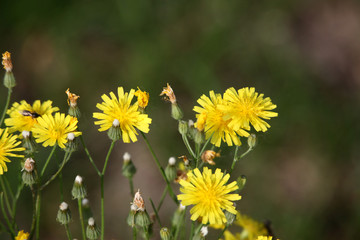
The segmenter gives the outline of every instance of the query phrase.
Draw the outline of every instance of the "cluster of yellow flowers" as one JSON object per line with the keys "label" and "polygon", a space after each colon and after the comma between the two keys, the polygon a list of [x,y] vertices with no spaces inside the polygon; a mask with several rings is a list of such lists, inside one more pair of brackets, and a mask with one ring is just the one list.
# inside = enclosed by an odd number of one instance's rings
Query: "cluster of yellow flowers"
{"label": "cluster of yellow flowers", "polygon": [[264,98],[264,94],[259,94],[255,92],[255,88],[250,88],[246,87],[237,91],[233,88],[227,89],[223,95],[210,91],[209,96],[203,95],[197,101],[201,107],[197,106],[193,107],[196,114],[197,121],[195,125],[199,131],[205,131],[205,135],[206,139],[211,138],[211,143],[218,147],[220,147],[222,141],[227,143],[228,146],[237,145],[241,145],[239,137],[249,137],[250,123],[255,130],[265,132],[270,126],[265,120],[278,116],[276,112],[270,111],[277,107],[272,103],[270,98]]}

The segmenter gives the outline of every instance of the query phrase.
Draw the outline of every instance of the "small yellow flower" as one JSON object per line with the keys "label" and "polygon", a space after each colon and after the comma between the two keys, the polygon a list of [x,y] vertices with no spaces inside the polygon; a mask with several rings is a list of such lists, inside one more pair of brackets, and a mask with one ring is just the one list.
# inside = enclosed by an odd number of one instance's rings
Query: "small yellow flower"
{"label": "small yellow flower", "polygon": [[7,172],[7,168],[6,163],[11,161],[6,157],[23,157],[25,156],[13,153],[14,152],[23,151],[26,149],[21,147],[16,147],[22,142],[16,141],[18,137],[9,134],[8,132],[8,128],[2,129],[0,127],[0,175],[1,175],[5,172]]}
{"label": "small yellow flower", "polygon": [[235,130],[243,128],[248,129],[250,128],[250,122],[256,131],[261,131],[265,132],[271,126],[263,119],[268,120],[273,117],[277,117],[278,113],[270,111],[278,107],[272,103],[270,97],[263,98],[264,94],[258,94],[253,87],[251,88],[246,87],[241,89],[237,91],[233,88],[228,88],[224,94],[224,98],[227,102],[227,104],[222,104],[219,108],[225,112],[225,118],[230,120],[229,127],[234,128]]}
{"label": "small yellow flower", "polygon": [[137,90],[134,95],[137,97],[137,101],[140,108],[145,109],[145,108],[148,104],[149,98],[149,93],[145,92],[146,91],[141,91],[139,87],[138,86],[138,90]]}
{"label": "small yellow flower", "polygon": [[100,125],[100,132],[110,129],[113,125],[121,128],[123,142],[128,143],[131,141],[136,143],[137,139],[136,134],[137,136],[136,128],[141,131],[145,133],[149,133],[149,126],[152,120],[148,116],[147,114],[144,114],[138,111],[139,105],[136,103],[132,105],[131,102],[134,96],[135,90],[131,89],[129,93],[125,92],[123,88],[119,86],[118,91],[118,97],[116,97],[114,93],[110,91],[110,97],[105,94],[101,96],[104,102],[95,106],[103,112],[101,113],[93,113],[94,118],[98,119],[98,121],[94,121],[96,125]]}
{"label": "small yellow flower", "polygon": [[2,59],[3,59],[2,63],[3,67],[7,72],[11,72],[13,68],[13,66],[11,60],[11,55],[7,50],[6,52],[2,54]]}
{"label": "small yellow flower", "polygon": [[9,118],[5,119],[5,123],[9,128],[9,132],[13,132],[20,131],[18,132],[27,131],[31,131],[33,127],[38,121],[38,117],[42,116],[46,114],[52,114],[60,109],[52,106],[52,101],[49,100],[42,103],[38,100],[34,101],[33,105],[28,104],[24,99],[19,103],[17,102],[13,103],[12,107],[7,111]]}
{"label": "small yellow flower", "polygon": [[229,126],[230,119],[226,120],[224,117],[225,115],[223,111],[218,107],[225,103],[220,94],[215,94],[214,91],[210,91],[210,98],[203,94],[197,101],[201,107],[195,106],[193,110],[199,114],[196,114],[197,120],[196,126],[199,130],[204,129],[205,133],[205,138],[208,139],[211,137],[211,143],[218,147],[220,147],[222,141],[226,142],[230,146],[234,144],[239,146],[241,144],[239,136],[247,136],[250,134],[241,128],[235,129]]}
{"label": "small yellow flower", "polygon": [[28,240],[29,238],[29,233],[25,233],[22,229],[20,232],[19,230],[17,237],[16,235],[15,240]]}
{"label": "small yellow flower", "polygon": [[64,92],[66,93],[68,97],[67,101],[68,105],[72,107],[76,107],[77,106],[77,102],[78,98],[79,98],[81,97],[75,94],[70,92],[69,89],[69,88]]}
{"label": "small yellow flower", "polygon": [[43,146],[45,147],[49,146],[53,146],[57,143],[61,148],[65,148],[65,145],[68,141],[68,134],[72,134],[76,137],[83,133],[77,131],[77,126],[78,120],[70,115],[65,116],[63,112],[61,114],[57,112],[55,116],[49,115],[45,115],[38,118],[38,123],[33,127],[32,131],[37,142],[39,143],[43,142]]}
{"label": "small yellow flower", "polygon": [[[259,237],[255,240],[272,240],[273,237],[271,236],[257,236]],[[277,240],[279,240],[278,238]]]}
{"label": "small yellow flower", "polygon": [[220,169],[216,169],[213,175],[212,171],[204,166],[202,174],[198,168],[197,168],[187,174],[188,178],[188,181],[180,180],[181,189],[180,190],[183,194],[178,195],[178,199],[181,200],[181,204],[185,206],[194,205],[190,211],[191,215],[191,220],[195,221],[201,217],[203,224],[220,224],[227,222],[223,209],[236,215],[236,211],[232,201],[236,201],[241,199],[241,196],[237,194],[229,194],[229,193],[238,189],[237,183],[235,181],[227,185],[226,184],[231,175],[222,173]]}
{"label": "small yellow flower", "polygon": [[176,97],[173,90],[169,84],[167,82],[167,87],[164,87],[162,92],[161,92],[160,96],[165,95],[167,96],[167,100],[171,102],[173,104],[177,103],[176,102]]}

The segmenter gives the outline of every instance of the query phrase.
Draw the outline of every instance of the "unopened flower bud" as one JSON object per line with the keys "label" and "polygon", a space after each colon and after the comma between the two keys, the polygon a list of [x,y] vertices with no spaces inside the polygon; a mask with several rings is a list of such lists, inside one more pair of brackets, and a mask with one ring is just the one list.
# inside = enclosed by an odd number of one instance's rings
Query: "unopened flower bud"
{"label": "unopened flower bud", "polygon": [[177,171],[175,165],[172,165],[168,164],[165,169],[165,174],[168,180],[171,181],[175,180],[175,179],[177,175]]}
{"label": "unopened flower bud", "polygon": [[205,139],[204,133],[205,132],[201,131],[196,130],[195,133],[194,137],[194,141],[196,144],[200,144],[204,143]]}
{"label": "unopened flower bud", "polygon": [[94,218],[90,217],[88,220],[88,225],[86,231],[86,237],[91,240],[93,240],[98,239],[100,235],[100,231],[97,227],[95,223],[95,222]]}
{"label": "unopened flower bud", "polygon": [[246,177],[245,175],[241,175],[236,181],[237,181],[237,184],[239,188],[237,191],[241,191],[244,187],[246,183]]}
{"label": "unopened flower bud", "polygon": [[76,176],[72,190],[72,195],[74,199],[81,199],[86,197],[87,196],[87,192],[86,189],[83,184],[83,180],[81,176],[77,175],[79,176]]}
{"label": "unopened flower bud", "polygon": [[132,178],[136,172],[136,168],[131,160],[131,156],[130,154],[126,152],[123,156],[123,160],[124,160],[122,168],[122,173],[125,177],[130,178]]}
{"label": "unopened flower bud", "polygon": [[82,202],[82,207],[85,208],[89,208],[90,204],[89,206],[89,200],[86,198],[82,199],[82,200],[81,204]]}
{"label": "unopened flower bud", "polygon": [[32,136],[31,132],[29,131],[22,131],[23,141],[23,146],[25,149],[25,153],[29,155],[30,155],[36,151],[37,147],[37,145],[35,141]]}
{"label": "unopened flower bud", "polygon": [[171,233],[169,229],[165,227],[163,227],[162,229],[161,227],[160,234],[161,240],[171,240]]}
{"label": "unopened flower bud", "polygon": [[26,130],[22,131],[22,135],[24,139],[31,137],[30,136],[30,131],[24,131]]}
{"label": "unopened flower bud", "polygon": [[178,105],[177,103],[173,103],[171,106],[171,116],[176,120],[181,120],[183,117],[183,113],[181,109]]}
{"label": "unopened flower bud", "polygon": [[135,225],[135,215],[137,214],[136,210],[135,210],[133,205],[131,205],[131,209],[128,216],[126,220],[128,225],[133,228]]}
{"label": "unopened flower bud", "polygon": [[135,216],[135,223],[137,226],[144,227],[148,227],[151,223],[150,217],[149,216],[146,210],[144,211],[138,211]]}
{"label": "unopened flower bud", "polygon": [[35,162],[32,158],[27,158],[24,163],[22,177],[22,179],[25,185],[32,185],[36,183],[36,177],[34,172]]}
{"label": "unopened flower bud", "polygon": [[121,139],[121,134],[120,123],[118,119],[114,119],[112,125],[108,131],[107,133],[109,137],[112,141],[116,141]]}
{"label": "unopened flower bud", "polygon": [[[225,210],[224,213],[227,221],[226,225],[227,223],[228,226],[232,224],[236,218],[236,215],[229,212]],[[236,204],[234,203],[233,203],[234,205]]]}
{"label": "unopened flower bud", "polygon": [[75,139],[75,134],[73,133],[68,133],[67,136],[67,140],[68,140],[66,144],[65,144],[66,146],[65,151],[70,152],[76,151],[78,147],[78,142],[76,138]]}
{"label": "unopened flower bud", "polygon": [[188,123],[182,120],[179,121],[178,130],[181,135],[186,135],[188,132]]}
{"label": "unopened flower bud", "polygon": [[182,221],[183,217],[183,211],[185,210],[185,206],[183,206],[180,202],[180,204],[177,210],[175,211],[171,220],[172,226],[172,228],[176,228]]}
{"label": "unopened flower bud", "polygon": [[220,153],[216,153],[215,151],[211,150],[207,150],[203,152],[201,156],[202,161],[211,165],[215,165],[215,162],[213,161],[215,157],[220,157]]}
{"label": "unopened flower bud", "polygon": [[250,134],[248,137],[247,141],[249,148],[253,148],[256,146],[257,138],[256,140],[256,135],[254,134]]}
{"label": "unopened flower bud", "polygon": [[68,204],[66,202],[62,202],[59,207],[59,209],[57,215],[57,219],[56,217],[57,222],[58,222],[63,225],[68,224],[71,220],[71,213],[69,207],[68,209]]}
{"label": "unopened flower bud", "polygon": [[168,161],[168,164],[172,166],[175,166],[176,162],[176,158],[174,157],[170,157]]}
{"label": "unopened flower bud", "polygon": [[31,158],[27,158],[25,161],[24,166],[24,170],[28,172],[32,172],[34,169],[35,161]]}
{"label": "unopened flower bud", "polygon": [[207,226],[203,226],[200,230],[200,232],[203,237],[207,236],[208,232],[208,227]]}

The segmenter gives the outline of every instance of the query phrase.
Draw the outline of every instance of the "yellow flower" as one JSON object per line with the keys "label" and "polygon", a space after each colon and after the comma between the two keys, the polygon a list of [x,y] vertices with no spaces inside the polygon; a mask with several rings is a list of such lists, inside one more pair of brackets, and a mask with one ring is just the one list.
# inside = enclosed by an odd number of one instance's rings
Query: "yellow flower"
{"label": "yellow flower", "polygon": [[9,134],[8,132],[8,128],[4,129],[0,129],[0,175],[1,175],[5,172],[7,172],[7,167],[5,162],[10,162],[10,160],[6,157],[25,157],[22,155],[16,154],[11,152],[25,151],[24,150],[26,149],[21,147],[16,147],[22,142],[16,141],[17,137]]}
{"label": "yellow flower", "polygon": [[28,240],[29,236],[29,233],[25,233],[22,229],[20,232],[19,230],[17,237],[16,235],[15,240]]}
{"label": "yellow flower", "polygon": [[234,235],[229,231],[227,229],[224,233],[225,240],[242,240],[241,236],[238,232],[236,235]]}
{"label": "yellow flower", "polygon": [[241,89],[237,91],[233,88],[228,88],[224,94],[224,99],[228,102],[219,107],[224,111],[226,115],[225,117],[230,120],[229,127],[235,129],[235,130],[243,128],[248,129],[250,128],[250,122],[256,131],[261,131],[265,132],[271,126],[263,119],[267,120],[273,117],[277,117],[278,113],[270,111],[276,108],[276,105],[274,105],[269,97],[263,98],[264,94],[258,94],[253,87],[251,88],[246,87]]}
{"label": "yellow flower", "polygon": [[[218,106],[225,103],[220,94],[215,94],[214,91],[210,91],[210,98],[204,95],[199,98],[197,102],[202,106],[195,106],[193,110],[199,114],[196,114],[197,119],[196,127],[200,130],[204,127],[205,135],[206,140],[211,137],[211,143],[218,147],[221,145],[221,141],[227,142],[228,146],[237,145],[241,145],[238,135],[247,137],[250,134],[241,128],[233,129],[229,124],[231,120],[230,119],[226,120],[224,117],[224,113]],[[203,123],[205,120],[205,124]]]}
{"label": "yellow flower", "polygon": [[115,126],[119,126],[122,132],[122,138],[125,143],[129,143],[130,141],[134,142],[138,141],[136,135],[137,135],[136,128],[143,132],[148,133],[149,131],[149,126],[152,120],[147,116],[149,115],[138,112],[138,103],[131,105],[131,102],[134,96],[135,90],[131,89],[129,93],[125,92],[122,87],[118,87],[118,99],[113,92],[110,92],[110,97],[105,94],[101,95],[104,102],[95,106],[104,112],[100,113],[93,113],[94,118],[98,119],[98,121],[94,121],[96,125],[100,125],[99,131],[105,131],[111,128],[115,122]]}
{"label": "yellow flower", "polygon": [[[272,240],[272,236],[257,236],[259,237],[255,240]],[[277,240],[279,240],[278,238]]]}
{"label": "yellow flower", "polygon": [[4,54],[3,52],[2,59],[3,59],[2,63],[3,67],[7,72],[11,72],[13,67],[11,60],[11,55],[7,50]]}
{"label": "yellow flower", "polygon": [[238,189],[237,183],[235,181],[227,185],[226,184],[231,175],[222,173],[220,169],[217,169],[213,175],[211,170],[204,166],[202,174],[198,168],[197,168],[187,174],[188,176],[188,181],[180,180],[181,189],[180,190],[183,194],[178,195],[178,198],[184,206],[195,205],[190,211],[192,215],[190,219],[194,221],[201,217],[203,224],[219,224],[226,223],[227,221],[223,211],[224,210],[234,214],[237,213],[233,204],[232,201],[240,200],[241,196],[237,194],[229,194],[229,193]]}
{"label": "yellow flower", "polygon": [[59,110],[57,107],[52,107],[52,101],[49,100],[42,103],[38,100],[35,101],[32,106],[24,100],[20,101],[20,105],[18,102],[13,103],[12,107],[6,112],[10,117],[5,119],[5,123],[9,128],[10,132],[20,131],[18,132],[27,131],[31,131],[33,127],[37,122],[38,117],[42,116],[46,114],[51,114]]}
{"label": "yellow flower", "polygon": [[137,100],[139,107],[145,109],[145,108],[148,104],[149,98],[149,93],[145,92],[146,91],[141,91],[139,87],[138,86],[138,90],[136,91],[134,95],[137,97]]}
{"label": "yellow flower", "polygon": [[65,114],[57,112],[55,116],[49,115],[44,115],[36,120],[39,122],[33,127],[32,131],[34,134],[35,139],[36,137],[36,142],[40,143],[43,142],[43,146],[45,147],[49,146],[53,146],[57,143],[61,148],[65,148],[64,144],[68,142],[68,134],[71,133],[75,135],[75,137],[81,135],[81,132],[76,132],[78,120],[76,118],[69,115],[65,116]]}

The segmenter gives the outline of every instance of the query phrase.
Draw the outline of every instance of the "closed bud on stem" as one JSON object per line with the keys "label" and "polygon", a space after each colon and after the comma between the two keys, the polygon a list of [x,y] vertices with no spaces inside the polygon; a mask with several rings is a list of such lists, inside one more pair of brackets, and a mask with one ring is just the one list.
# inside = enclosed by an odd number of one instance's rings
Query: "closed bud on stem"
{"label": "closed bud on stem", "polygon": [[75,179],[74,184],[72,190],[72,195],[74,199],[82,199],[86,197],[87,196],[87,192],[86,189],[83,184],[83,180],[81,176],[77,175]]}
{"label": "closed bud on stem", "polygon": [[128,178],[132,178],[136,172],[136,168],[131,160],[131,156],[130,154],[126,152],[123,156],[123,160],[122,173],[123,175]]}
{"label": "closed bud on stem", "polygon": [[177,103],[173,103],[171,106],[171,116],[176,120],[181,120],[183,117],[183,113],[181,109]]}
{"label": "closed bud on stem", "polygon": [[197,144],[201,144],[205,142],[205,138],[204,133],[205,132],[197,130],[195,131],[194,142]]}
{"label": "closed bud on stem", "polygon": [[3,82],[5,87],[9,89],[11,89],[16,86],[16,82],[14,76],[12,72],[13,67],[11,59],[11,55],[10,53],[6,51],[2,56],[2,63],[3,67],[6,71]]}
{"label": "closed bud on stem", "polygon": [[172,225],[173,226],[171,227],[175,229],[182,221],[183,215],[184,209],[185,211],[185,206],[183,206],[180,202],[180,204],[177,210],[175,211],[173,216],[171,220]]}
{"label": "closed bud on stem", "polygon": [[250,149],[251,147],[251,149],[255,147],[257,142],[256,135],[254,134],[250,134],[248,137],[247,142]]}
{"label": "closed bud on stem", "polygon": [[129,214],[127,218],[127,223],[129,226],[133,228],[135,225],[135,217],[137,213],[137,211],[132,209],[131,208]]}
{"label": "closed bud on stem", "polygon": [[244,187],[246,183],[246,177],[245,175],[241,175],[236,181],[237,181],[237,184],[239,188],[237,191],[238,192],[240,192]]}
{"label": "closed bud on stem", "polygon": [[160,234],[161,240],[170,240],[172,239],[171,234],[171,233],[168,228],[164,227],[162,229],[161,227]]}
{"label": "closed bud on stem", "polygon": [[171,181],[175,180],[175,179],[177,176],[177,171],[175,165],[176,164],[170,164],[170,159],[172,160],[173,159],[176,161],[174,157],[171,157],[169,160],[169,164],[166,166],[165,170],[165,174],[168,180]]}
{"label": "closed bud on stem", "polygon": [[88,224],[86,230],[86,237],[91,240],[93,240],[98,239],[100,235],[100,231],[97,227],[95,223],[95,222],[94,218],[90,217],[88,220]]}
{"label": "closed bud on stem", "polygon": [[71,213],[67,203],[66,202],[62,202],[59,207],[59,209],[57,215],[57,219],[56,217],[57,222],[58,222],[63,225],[70,223],[71,219]]}
{"label": "closed bud on stem", "polygon": [[113,122],[113,123],[110,129],[109,129],[107,133],[109,137],[112,141],[116,141],[121,139],[121,134],[120,123],[118,119],[115,119]]}
{"label": "closed bud on stem", "polygon": [[[233,214],[225,210],[224,213],[227,221],[226,225],[227,223],[228,226],[232,224],[236,218],[236,215]],[[235,205],[237,204],[233,203],[234,206],[237,206]]]}
{"label": "closed bud on stem", "polygon": [[25,149],[25,153],[29,155],[33,154],[35,151],[36,153],[37,145],[30,131],[22,131],[23,140],[22,142]]}
{"label": "closed bud on stem", "polygon": [[71,116],[78,118],[80,118],[81,114],[80,110],[77,105],[77,100],[81,97],[75,94],[70,92],[68,87],[68,89],[64,92],[66,93],[68,97],[67,102],[69,106],[68,114]]}
{"label": "closed bud on stem", "polygon": [[77,138],[76,138],[74,133],[68,133],[67,138],[68,141],[67,142],[65,145],[66,145],[65,151],[68,152],[72,152],[77,150],[79,144],[77,140]]}
{"label": "closed bud on stem", "polygon": [[188,127],[189,129],[188,124],[186,121],[180,120],[179,121],[178,130],[181,135],[186,135],[188,132]]}
{"label": "closed bud on stem", "polygon": [[146,210],[144,211],[138,211],[136,215],[135,216],[135,223],[137,226],[144,227],[148,227],[151,223],[150,217],[149,216]]}
{"label": "closed bud on stem", "polygon": [[36,177],[34,171],[35,165],[35,161],[31,158],[27,158],[24,163],[24,166],[22,175],[22,179],[25,185],[30,185],[28,186],[35,184],[36,180]]}
{"label": "closed bud on stem", "polygon": [[193,240],[204,240],[206,235],[208,234],[208,228],[205,226],[203,226],[200,230],[199,232],[194,235]]}

